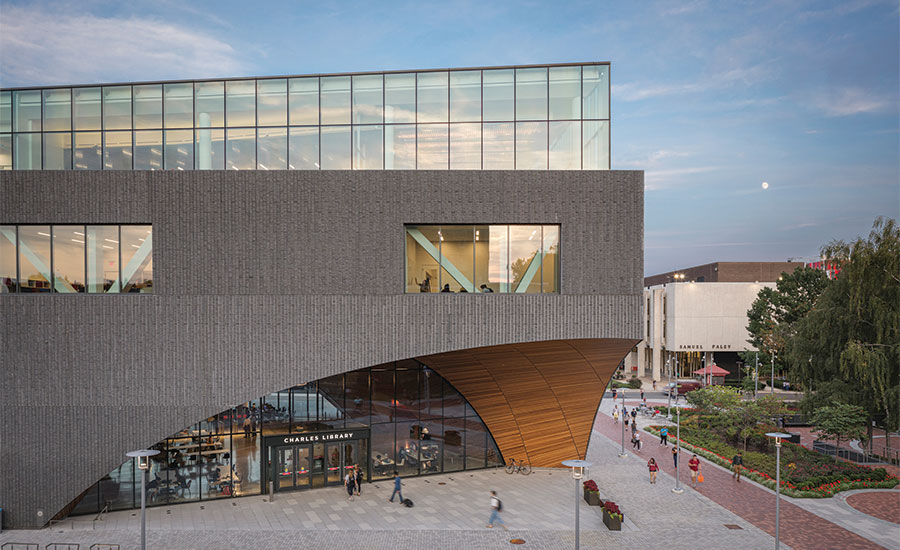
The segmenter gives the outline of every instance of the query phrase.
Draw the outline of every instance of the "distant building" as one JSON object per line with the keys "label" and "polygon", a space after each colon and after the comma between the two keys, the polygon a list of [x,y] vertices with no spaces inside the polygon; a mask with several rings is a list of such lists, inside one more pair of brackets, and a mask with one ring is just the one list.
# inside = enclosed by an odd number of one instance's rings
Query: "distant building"
{"label": "distant building", "polygon": [[716,262],[680,270],[645,277],[643,329],[643,339],[624,360],[626,373],[663,380],[668,377],[666,361],[670,362],[674,377],[692,377],[692,372],[713,363],[729,372],[727,380],[741,377],[739,351],[755,350],[748,342],[747,311],[763,287],[773,287],[783,272],[790,272],[804,264],[797,262]]}

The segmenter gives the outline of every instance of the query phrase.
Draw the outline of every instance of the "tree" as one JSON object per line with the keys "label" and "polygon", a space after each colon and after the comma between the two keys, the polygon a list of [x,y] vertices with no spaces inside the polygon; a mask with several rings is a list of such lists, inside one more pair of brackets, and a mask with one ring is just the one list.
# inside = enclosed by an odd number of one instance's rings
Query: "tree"
{"label": "tree", "polygon": [[[825,439],[835,439],[837,448],[839,448],[841,440],[862,439],[865,435],[866,413],[862,407],[841,403],[837,403],[832,406],[823,406],[814,413],[813,422],[819,436]],[[835,461],[839,460],[837,449],[835,455]]]}
{"label": "tree", "polygon": [[739,391],[733,388],[725,386],[706,386],[687,393],[686,398],[693,408],[697,409],[699,420],[701,424],[704,417],[719,414],[726,414],[741,404],[741,395]]}
{"label": "tree", "polygon": [[[750,335],[749,343],[759,350],[760,365],[768,365],[772,358],[772,351],[782,356],[786,341],[792,337],[795,332],[795,324],[806,316],[829,283],[827,276],[821,270],[800,266],[790,273],[784,272],[776,283],[776,287],[763,287],[747,312],[748,320],[747,329]],[[746,364],[751,364],[750,359],[751,353],[745,352],[742,356]]]}
{"label": "tree", "polygon": [[880,420],[886,429],[893,431],[900,427],[900,310],[900,229],[894,219],[877,218],[867,239],[859,238],[850,243],[835,241],[822,249],[823,255],[841,262],[841,272],[824,291],[806,316],[796,323],[796,328],[787,342],[787,353],[793,377],[812,387],[814,394],[808,398],[819,403],[835,401],[858,405],[866,411],[870,420]]}
{"label": "tree", "polygon": [[756,400],[742,401],[739,406],[735,407],[726,413],[727,419],[730,424],[732,433],[742,441],[743,451],[747,452],[747,443],[749,439],[756,431],[759,424],[767,421],[771,421],[785,412],[786,408],[783,402],[773,395],[768,395]]}

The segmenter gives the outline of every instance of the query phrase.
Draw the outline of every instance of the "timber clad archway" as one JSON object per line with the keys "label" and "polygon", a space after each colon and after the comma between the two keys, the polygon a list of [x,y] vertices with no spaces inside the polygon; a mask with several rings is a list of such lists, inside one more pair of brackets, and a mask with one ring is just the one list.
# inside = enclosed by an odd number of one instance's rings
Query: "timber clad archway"
{"label": "timber clad archway", "polygon": [[464,395],[489,429],[504,458],[526,459],[535,467],[559,467],[563,460],[575,458],[584,459],[594,419],[605,388],[619,363],[638,341],[630,339],[573,339],[535,342],[485,347],[425,356],[416,358],[446,379]]}

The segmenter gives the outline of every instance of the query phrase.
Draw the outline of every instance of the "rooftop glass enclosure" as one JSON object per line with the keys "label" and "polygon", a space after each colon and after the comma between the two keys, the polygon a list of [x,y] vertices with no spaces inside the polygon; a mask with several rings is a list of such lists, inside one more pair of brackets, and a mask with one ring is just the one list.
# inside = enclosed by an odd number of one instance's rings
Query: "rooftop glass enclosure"
{"label": "rooftop glass enclosure", "polygon": [[440,170],[609,170],[609,64],[581,64],[507,67],[128,84],[0,90],[0,169],[42,170],[410,170],[417,169]]}

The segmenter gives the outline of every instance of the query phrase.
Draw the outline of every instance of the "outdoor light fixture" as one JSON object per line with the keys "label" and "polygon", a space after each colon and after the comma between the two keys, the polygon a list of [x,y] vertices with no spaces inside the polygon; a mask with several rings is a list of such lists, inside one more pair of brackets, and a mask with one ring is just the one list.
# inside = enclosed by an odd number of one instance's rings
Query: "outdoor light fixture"
{"label": "outdoor light fixture", "polygon": [[160,454],[160,450],[139,450],[126,453],[128,458],[138,458],[137,466],[141,473],[141,550],[146,550],[146,483],[148,472],[150,468],[150,457]]}
{"label": "outdoor light fixture", "polygon": [[780,509],[780,448],[781,450],[782,439],[787,439],[791,437],[791,434],[779,432],[771,432],[766,434],[767,437],[774,438],[776,449],[776,507],[775,530],[775,549],[778,550],[780,543],[779,539]]}
{"label": "outdoor light fixture", "polygon": [[580,535],[579,512],[580,508],[579,504],[579,482],[586,474],[592,463],[584,460],[567,460],[562,462],[562,464],[571,468],[574,481],[575,481],[575,550],[580,550]]}

